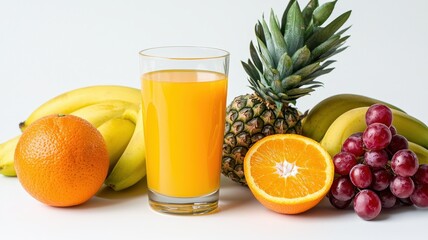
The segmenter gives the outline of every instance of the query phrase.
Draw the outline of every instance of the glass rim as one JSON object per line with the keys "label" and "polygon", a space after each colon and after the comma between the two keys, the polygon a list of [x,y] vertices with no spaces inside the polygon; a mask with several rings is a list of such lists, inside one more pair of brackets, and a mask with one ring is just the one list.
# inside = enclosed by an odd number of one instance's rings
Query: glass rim
{"label": "glass rim", "polygon": [[[169,60],[192,60],[213,59],[217,59],[226,58],[230,56],[230,54],[228,51],[218,48],[213,47],[197,46],[190,45],[188,46],[184,45],[182,46],[164,46],[147,48],[140,51],[139,50],[139,55],[143,57],[155,58]],[[150,51],[162,50],[166,50],[167,49],[196,49],[207,50],[215,52],[217,52],[217,54],[210,54],[198,56],[187,57],[183,56],[184,57],[172,56],[168,56],[160,54],[151,54]]]}

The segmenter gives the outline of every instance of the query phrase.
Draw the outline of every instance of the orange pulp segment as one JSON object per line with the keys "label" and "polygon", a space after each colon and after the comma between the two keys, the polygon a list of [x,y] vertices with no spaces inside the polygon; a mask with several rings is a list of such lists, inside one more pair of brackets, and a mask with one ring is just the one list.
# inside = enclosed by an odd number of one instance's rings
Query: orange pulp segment
{"label": "orange pulp segment", "polygon": [[333,181],[334,175],[334,166],[331,158],[327,151],[323,149],[319,143],[309,138],[295,134],[276,134],[264,138],[255,143],[249,150],[246,155],[244,161],[244,171],[248,185],[256,199],[269,209],[280,213],[289,214],[295,214],[307,211],[319,203],[329,190]]}

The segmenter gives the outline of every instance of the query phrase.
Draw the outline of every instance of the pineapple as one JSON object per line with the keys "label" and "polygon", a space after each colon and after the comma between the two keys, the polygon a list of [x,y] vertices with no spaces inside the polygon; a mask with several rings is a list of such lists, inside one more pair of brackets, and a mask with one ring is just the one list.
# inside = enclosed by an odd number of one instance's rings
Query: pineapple
{"label": "pineapple", "polygon": [[295,108],[297,99],[307,95],[318,87],[322,86],[322,82],[315,81],[316,78],[333,70],[330,66],[334,61],[327,59],[347,48],[342,45],[349,36],[341,36],[348,28],[338,31],[350,16],[351,11],[345,12],[326,25],[322,26],[330,16],[337,1],[328,2],[319,6],[318,0],[311,0],[302,11],[296,0],[290,0],[280,22],[274,12],[270,11],[269,26],[263,17],[255,26],[255,32],[257,39],[257,48],[251,41],[250,46],[250,59],[242,64],[248,76],[250,87],[255,93],[236,97],[227,108],[222,161],[222,173],[236,182],[246,185],[243,167],[243,162],[246,152],[255,142],[268,135],[280,133],[290,133],[301,134],[304,115]]}

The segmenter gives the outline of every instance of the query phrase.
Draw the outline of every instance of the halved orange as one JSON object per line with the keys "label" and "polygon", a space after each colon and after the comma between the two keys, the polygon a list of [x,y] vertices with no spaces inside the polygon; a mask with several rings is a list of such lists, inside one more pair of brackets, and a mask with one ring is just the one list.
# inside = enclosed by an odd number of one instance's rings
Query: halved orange
{"label": "halved orange", "polygon": [[301,213],[310,209],[319,203],[329,190],[333,181],[334,175],[334,165],[330,155],[322,147],[319,143],[309,138],[295,134],[277,134],[265,137],[254,144],[247,153],[244,160],[244,171],[247,183],[256,199],[267,208],[280,213],[287,214],[296,214]]}

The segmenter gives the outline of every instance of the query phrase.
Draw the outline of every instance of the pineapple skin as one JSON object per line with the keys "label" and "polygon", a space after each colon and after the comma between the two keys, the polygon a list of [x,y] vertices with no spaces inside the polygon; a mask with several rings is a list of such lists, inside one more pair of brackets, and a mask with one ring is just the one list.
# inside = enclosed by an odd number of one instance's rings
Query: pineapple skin
{"label": "pineapple skin", "polygon": [[285,105],[280,111],[271,107],[255,94],[247,94],[235,97],[226,110],[226,120],[223,147],[222,164],[222,174],[234,181],[246,186],[247,185],[244,174],[243,164],[244,158],[249,148],[257,141],[269,135],[276,134],[291,133],[298,134],[302,134],[302,120],[304,116],[295,108],[289,105]]}

